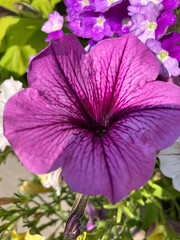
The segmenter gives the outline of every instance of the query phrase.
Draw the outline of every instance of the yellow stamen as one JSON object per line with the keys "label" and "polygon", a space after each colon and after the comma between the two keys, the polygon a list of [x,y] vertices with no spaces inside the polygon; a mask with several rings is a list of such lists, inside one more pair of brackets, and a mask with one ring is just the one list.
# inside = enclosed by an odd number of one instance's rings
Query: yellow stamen
{"label": "yellow stamen", "polygon": [[163,61],[164,60],[168,57],[168,52],[164,50],[163,50],[158,54],[158,58]]}
{"label": "yellow stamen", "polygon": [[155,30],[157,26],[156,22],[150,22],[148,26],[149,30]]}
{"label": "yellow stamen", "polygon": [[88,6],[89,5],[89,1],[88,0],[84,0],[82,3],[83,7]]}
{"label": "yellow stamen", "polygon": [[123,23],[123,25],[128,26],[132,25],[131,24],[131,23],[130,19],[127,18],[122,21]]}
{"label": "yellow stamen", "polygon": [[116,2],[118,0],[108,0],[109,5],[110,4]]}
{"label": "yellow stamen", "polygon": [[99,25],[103,25],[103,24],[105,20],[103,17],[99,17],[98,19],[97,17],[97,24]]}
{"label": "yellow stamen", "polygon": [[58,29],[58,25],[57,24],[53,26],[53,31],[57,31]]}

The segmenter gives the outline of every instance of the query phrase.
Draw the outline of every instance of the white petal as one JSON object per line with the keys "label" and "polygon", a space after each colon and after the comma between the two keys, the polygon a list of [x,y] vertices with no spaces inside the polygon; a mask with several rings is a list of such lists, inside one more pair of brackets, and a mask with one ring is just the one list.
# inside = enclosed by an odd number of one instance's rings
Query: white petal
{"label": "white petal", "polygon": [[9,145],[9,143],[5,136],[3,134],[3,113],[5,105],[9,98],[19,91],[21,88],[22,90],[22,83],[18,81],[15,81],[12,76],[10,79],[4,81],[0,86],[0,150],[4,151],[5,147]]}
{"label": "white petal", "polygon": [[173,179],[173,185],[176,190],[180,191],[180,173],[175,177]]}
{"label": "white petal", "polygon": [[55,171],[51,172],[47,174],[46,175],[46,179],[44,183],[43,182],[44,187],[49,188],[49,187],[53,187],[56,191],[58,196],[59,194],[60,196],[60,192],[63,179],[62,178],[62,168],[60,168]]}
{"label": "white petal", "polygon": [[[162,172],[165,176],[173,178],[180,174],[180,142],[179,142],[176,141],[172,146],[160,152],[158,156],[160,160],[160,168]],[[177,140],[179,141],[179,139]]]}

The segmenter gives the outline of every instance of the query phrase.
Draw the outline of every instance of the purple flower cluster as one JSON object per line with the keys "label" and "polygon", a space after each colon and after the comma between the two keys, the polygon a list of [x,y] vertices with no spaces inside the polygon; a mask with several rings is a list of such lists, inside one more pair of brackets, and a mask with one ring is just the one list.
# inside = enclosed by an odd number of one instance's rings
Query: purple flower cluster
{"label": "purple flower cluster", "polygon": [[[173,33],[165,35],[168,27],[174,24],[176,20],[176,16],[173,11],[173,10],[179,6],[179,0],[103,0],[73,0],[75,1],[65,0],[68,15],[67,18],[68,23],[67,27],[76,35],[85,38],[89,38],[96,42],[106,38],[114,36],[115,37],[122,36],[131,33],[138,37],[142,42],[146,44],[155,55],[161,64],[160,72],[159,74],[165,78],[173,76],[178,76],[180,72],[178,65],[180,50],[179,46],[174,46],[179,42],[180,35],[176,33]],[[175,48],[177,54],[172,54]],[[158,52],[153,48],[159,47]],[[165,54],[167,57],[160,57]]]}

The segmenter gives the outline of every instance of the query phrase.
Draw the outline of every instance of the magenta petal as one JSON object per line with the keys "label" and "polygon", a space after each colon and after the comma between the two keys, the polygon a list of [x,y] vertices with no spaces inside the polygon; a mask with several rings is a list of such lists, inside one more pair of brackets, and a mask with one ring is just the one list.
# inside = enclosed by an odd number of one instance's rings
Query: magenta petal
{"label": "magenta petal", "polygon": [[155,146],[156,150],[160,150],[165,148],[173,144],[176,139],[180,136],[180,91],[179,87],[169,83],[164,84],[163,82],[157,81],[153,81],[155,82],[148,83],[142,88],[138,88],[130,93],[129,96],[126,96],[126,102],[124,98],[124,103],[123,110],[119,111],[115,117],[114,121],[119,118],[119,124],[120,124],[128,129],[131,129],[131,133],[134,139],[135,136],[144,138],[144,141]]}
{"label": "magenta petal", "polygon": [[65,161],[63,167],[63,176],[69,187],[78,192],[91,195],[102,194],[108,197],[112,203],[116,203],[125,197],[134,189],[138,188],[147,182],[151,175],[153,170],[156,158],[156,154],[154,148],[145,143],[142,143],[138,137],[134,138],[134,139],[128,135],[129,131],[120,126],[116,125],[110,129],[107,134],[100,138],[89,132],[85,132],[74,137],[63,152],[60,159]]}
{"label": "magenta petal", "polygon": [[164,0],[163,3],[163,4],[166,10],[167,9],[174,9],[178,7],[179,5],[179,0]]}
{"label": "magenta petal", "polygon": [[[61,108],[65,108],[71,114],[73,111],[74,116],[81,120],[85,117],[82,114],[86,115],[86,111],[84,108],[82,99],[88,103],[87,95],[88,97],[87,88],[87,79],[83,76],[84,72],[83,63],[86,52],[78,40],[70,34],[64,35],[58,39],[51,42],[49,46],[37,55],[31,62],[28,75],[28,79],[29,87],[36,89],[53,105],[57,105]],[[86,68],[90,68],[89,67],[85,61]],[[81,109],[83,111],[80,113]]]}
{"label": "magenta petal", "polygon": [[160,17],[157,20],[157,27],[155,31],[156,39],[158,39],[163,35],[164,35],[167,30],[168,27],[174,24],[175,24],[176,20],[176,15],[172,12],[174,11],[172,11],[168,9],[168,10],[165,11],[161,13]]}
{"label": "magenta petal", "polygon": [[71,137],[73,133],[78,131],[71,126],[63,123],[68,119],[67,113],[59,110],[58,107],[50,105],[38,92],[37,90],[33,89],[27,89],[21,91],[12,97],[7,103],[5,107],[4,116],[4,127],[5,135],[8,139],[12,147],[23,163],[29,170],[35,173],[41,174],[49,171],[57,169],[60,166],[57,166],[53,169],[52,168],[53,163],[54,163]]}
{"label": "magenta petal", "polygon": [[96,117],[99,118],[104,114],[111,114],[116,111],[120,109],[123,103],[122,99],[129,95],[133,91],[138,87],[143,87],[146,83],[151,81],[157,78],[159,71],[159,64],[152,53],[149,50],[140,40],[133,35],[129,34],[129,35],[114,39],[108,39],[98,43],[90,52],[89,54],[93,61],[93,67],[95,70],[95,78],[91,81],[93,81],[94,89],[98,89],[98,92],[94,90],[93,94],[94,98],[94,106],[99,107],[94,111],[100,115]]}
{"label": "magenta petal", "polygon": [[[76,38],[71,35],[67,34],[62,36],[58,39],[51,42],[49,46],[38,54],[32,61],[29,68],[28,81],[29,87],[42,91],[45,96],[46,97],[51,100],[56,100],[60,102],[65,101],[66,103],[67,98],[69,99],[68,95],[70,95],[65,91],[70,87],[71,89],[71,85],[76,88],[80,80],[82,79],[81,72],[79,71],[81,60],[86,52],[80,43]],[[54,99],[54,95],[56,95],[56,99]],[[75,88],[70,91],[76,90]]]}
{"label": "magenta petal", "polygon": [[45,40],[46,42],[50,42],[55,36],[55,32],[51,32]]}
{"label": "magenta petal", "polygon": [[156,151],[165,148],[173,143],[180,134],[180,105],[178,105],[180,97],[180,92],[178,87],[169,83],[157,82],[147,83],[143,88],[140,88],[130,96],[128,103],[130,106],[119,112],[119,116],[114,116],[115,119],[107,133],[101,138],[96,136],[92,133],[85,131],[77,136],[74,136],[68,144],[59,159],[59,164],[63,166],[63,176],[68,185],[75,191],[85,194],[101,194],[105,195],[114,203],[118,202],[129,194],[132,190],[144,185],[151,176],[155,162],[156,156]]}

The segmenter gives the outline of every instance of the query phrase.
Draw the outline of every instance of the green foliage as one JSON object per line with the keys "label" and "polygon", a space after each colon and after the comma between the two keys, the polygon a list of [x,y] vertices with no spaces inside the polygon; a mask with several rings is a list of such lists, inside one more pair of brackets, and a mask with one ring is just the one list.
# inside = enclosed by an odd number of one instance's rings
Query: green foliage
{"label": "green foliage", "polygon": [[5,163],[5,161],[9,153],[13,153],[12,149],[10,147],[6,147],[4,151],[2,152],[0,149],[0,164],[3,163]]}
{"label": "green foliage", "polygon": [[17,2],[21,2],[30,3],[30,0],[17,0],[19,1],[15,0],[0,0],[0,5],[9,9],[14,10],[13,5],[13,4]]}
{"label": "green foliage", "polygon": [[[3,54],[0,60],[0,66],[4,69],[18,76],[23,75],[28,67],[28,63],[30,55],[35,55],[48,44],[44,40],[47,35],[40,30],[43,24],[43,21],[38,19],[20,18],[6,17],[1,19],[3,19],[3,23],[5,23],[4,33],[5,35],[2,34],[0,40],[2,40],[2,45],[1,50]],[[23,30],[23,37],[22,34],[22,28]]]}
{"label": "green foliage", "polygon": [[147,230],[148,230],[150,226],[154,223],[158,215],[158,209],[155,203],[148,203],[146,207],[145,213],[142,226],[142,229],[146,231]]}
{"label": "green foliage", "polygon": [[25,72],[28,66],[27,62],[28,64],[29,57],[31,54],[36,55],[36,51],[29,45],[24,45],[26,46],[12,46],[8,48],[6,52],[1,59],[0,62],[1,67],[9,71],[17,74],[18,75],[23,75]]}
{"label": "green foliage", "polygon": [[42,1],[36,0],[32,0],[32,1],[31,5],[41,12],[42,12],[43,17],[46,18],[48,17],[48,13],[54,12],[53,11],[53,7],[50,1],[48,0],[40,0]]}
{"label": "green foliage", "polygon": [[[7,16],[8,17],[4,17],[0,18],[0,24],[1,28],[0,35],[0,44],[1,46],[1,42],[5,35],[8,28],[13,25],[17,23],[19,20],[17,17]],[[0,50],[1,51],[2,51],[1,47]]]}

